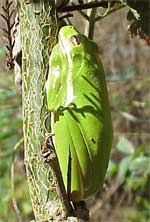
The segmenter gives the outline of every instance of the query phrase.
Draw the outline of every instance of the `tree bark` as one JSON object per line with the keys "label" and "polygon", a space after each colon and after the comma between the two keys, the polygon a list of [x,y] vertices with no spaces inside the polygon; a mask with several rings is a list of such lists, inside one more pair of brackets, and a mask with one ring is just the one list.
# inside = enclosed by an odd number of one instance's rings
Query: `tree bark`
{"label": "tree bark", "polygon": [[61,212],[61,207],[59,199],[57,197],[56,191],[50,168],[48,165],[43,163],[41,156],[41,147],[44,142],[45,134],[50,130],[48,122],[48,115],[45,90],[46,74],[47,76],[49,54],[55,39],[57,25],[56,24],[56,16],[54,6],[54,2],[44,0],[32,2],[34,3],[27,4],[22,0],[20,0],[18,4],[18,8],[20,20],[22,41],[22,50],[23,54],[22,59],[22,94],[23,116],[24,143],[25,151],[25,163],[27,178],[31,200],[36,221],[49,221],[53,216],[54,218],[56,213]]}

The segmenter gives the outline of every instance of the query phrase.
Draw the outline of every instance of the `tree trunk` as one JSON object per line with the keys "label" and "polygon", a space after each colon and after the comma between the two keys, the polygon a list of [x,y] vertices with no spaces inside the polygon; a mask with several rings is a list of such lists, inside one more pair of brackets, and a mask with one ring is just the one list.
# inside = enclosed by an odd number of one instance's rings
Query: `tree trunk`
{"label": "tree trunk", "polygon": [[51,174],[50,167],[46,164],[44,164],[41,158],[41,147],[44,142],[46,132],[49,131],[48,124],[46,125],[48,118],[45,89],[45,84],[48,67],[48,60],[51,48],[54,42],[56,33],[56,19],[53,1],[46,1],[42,0],[35,3],[25,4],[24,0],[20,0],[18,8],[21,26],[22,45],[23,49],[22,66],[22,78],[23,82],[22,91],[23,115],[24,142],[25,152],[25,162],[28,185],[34,213],[36,221],[48,221],[59,209],[61,210],[59,199],[57,197],[53,179]]}

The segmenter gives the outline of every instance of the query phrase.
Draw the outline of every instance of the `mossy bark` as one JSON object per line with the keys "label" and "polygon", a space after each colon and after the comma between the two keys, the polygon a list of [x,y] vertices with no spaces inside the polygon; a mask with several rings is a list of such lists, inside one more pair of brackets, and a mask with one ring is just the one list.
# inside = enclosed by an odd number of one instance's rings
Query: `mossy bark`
{"label": "mossy bark", "polygon": [[41,147],[44,142],[46,133],[50,130],[48,118],[49,116],[47,109],[45,86],[46,78],[48,67],[48,61],[51,49],[54,43],[57,29],[56,19],[56,15],[53,1],[39,0],[41,1],[34,1],[27,5],[24,0],[20,0],[18,4],[18,8],[20,20],[23,52],[22,61],[22,94],[23,116],[24,142],[25,152],[25,163],[30,195],[36,221],[48,221],[53,217],[55,218],[56,212],[61,211],[61,205],[59,199],[57,196],[53,178],[51,174],[50,167],[46,164],[43,163],[41,156]]}

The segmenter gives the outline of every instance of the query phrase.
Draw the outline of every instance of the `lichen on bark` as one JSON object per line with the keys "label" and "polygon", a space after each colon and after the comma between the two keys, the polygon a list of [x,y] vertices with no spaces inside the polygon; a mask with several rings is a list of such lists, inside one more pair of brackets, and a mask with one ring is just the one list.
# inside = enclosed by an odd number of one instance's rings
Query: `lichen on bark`
{"label": "lichen on bark", "polygon": [[45,1],[47,0],[34,1],[27,5],[24,0],[20,0],[18,3],[18,9],[20,20],[22,43],[22,94],[23,116],[24,142],[25,152],[25,164],[30,195],[36,221],[48,221],[58,213],[59,209],[61,212],[61,205],[56,193],[55,184],[51,175],[51,171],[49,166],[43,163],[41,156],[41,150],[40,150],[45,138],[45,134],[50,130],[49,127],[48,121],[46,121],[49,116],[47,108],[45,88],[45,84],[48,67],[48,61],[50,52],[55,40],[56,32],[57,31],[56,16],[54,5],[54,1]]}

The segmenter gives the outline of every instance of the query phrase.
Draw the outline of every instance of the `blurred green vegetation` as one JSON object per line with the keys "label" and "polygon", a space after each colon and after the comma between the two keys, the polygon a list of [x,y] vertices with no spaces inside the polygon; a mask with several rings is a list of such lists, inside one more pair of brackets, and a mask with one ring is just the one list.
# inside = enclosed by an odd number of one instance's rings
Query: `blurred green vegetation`
{"label": "blurred green vegetation", "polygon": [[150,217],[150,190],[148,178],[150,179],[150,153],[147,148],[149,144],[145,143],[136,148],[133,145],[125,136],[119,136],[119,140],[114,149],[112,153],[122,154],[120,160],[118,163],[113,160],[110,160],[108,169],[107,174],[107,180],[111,182],[111,179],[115,177],[115,180],[118,181],[118,184],[121,184],[121,187],[124,193],[124,199],[125,201],[125,196],[129,198],[128,204],[134,206],[137,211],[130,213],[124,212],[124,218],[129,221],[142,222],[147,222]]}
{"label": "blurred green vegetation", "polygon": [[[13,198],[15,193],[15,196],[17,201],[18,207],[23,215],[24,221],[29,221],[28,219],[32,211],[31,205],[30,203],[27,185],[26,181],[25,172],[23,161],[23,145],[19,147],[15,154],[14,148],[16,144],[22,136],[22,125],[21,102],[21,96],[17,92],[14,83],[14,73],[4,70],[0,70],[0,198],[0,222],[18,221],[15,210],[15,205],[13,205],[12,196]],[[11,184],[11,168],[13,161],[15,170],[14,174],[15,176],[15,190],[14,194],[11,188],[13,184]],[[1,61],[5,57],[5,53],[1,52],[6,50],[2,46],[0,54],[1,56]]]}

